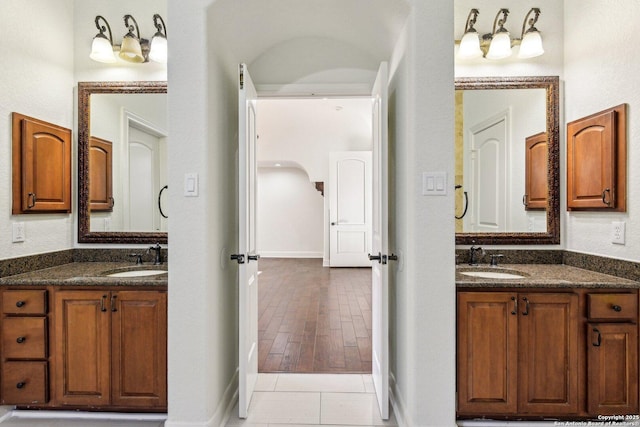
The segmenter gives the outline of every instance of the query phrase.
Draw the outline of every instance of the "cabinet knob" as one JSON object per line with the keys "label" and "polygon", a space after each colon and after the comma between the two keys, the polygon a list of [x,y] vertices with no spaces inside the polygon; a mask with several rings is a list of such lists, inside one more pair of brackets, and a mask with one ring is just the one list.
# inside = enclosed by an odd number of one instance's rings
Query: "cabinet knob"
{"label": "cabinet knob", "polygon": [[21,336],[16,339],[16,342],[20,344],[25,342],[26,341],[26,337],[22,336]]}
{"label": "cabinet knob", "polygon": [[27,303],[24,301],[17,301],[16,303],[16,307],[20,308],[24,306]]}
{"label": "cabinet knob", "polygon": [[622,310],[622,307],[618,305],[613,305],[612,308],[614,311],[619,312]]}
{"label": "cabinet knob", "polygon": [[20,389],[25,388],[23,387],[27,384],[24,382],[19,382],[16,384],[16,388]]}

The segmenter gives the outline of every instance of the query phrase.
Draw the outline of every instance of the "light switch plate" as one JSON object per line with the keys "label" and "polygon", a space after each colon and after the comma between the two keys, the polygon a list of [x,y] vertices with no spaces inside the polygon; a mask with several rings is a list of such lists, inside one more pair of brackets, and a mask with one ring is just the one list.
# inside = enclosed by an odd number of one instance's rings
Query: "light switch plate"
{"label": "light switch plate", "polygon": [[184,197],[198,197],[198,173],[186,173],[184,177]]}
{"label": "light switch plate", "polygon": [[426,196],[442,196],[447,194],[447,172],[423,172],[422,177],[422,183],[423,189],[422,194]]}

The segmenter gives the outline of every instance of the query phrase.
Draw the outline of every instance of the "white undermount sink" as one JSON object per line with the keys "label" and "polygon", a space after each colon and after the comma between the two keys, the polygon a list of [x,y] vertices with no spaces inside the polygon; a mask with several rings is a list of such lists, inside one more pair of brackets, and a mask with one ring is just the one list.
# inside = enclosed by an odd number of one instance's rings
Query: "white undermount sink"
{"label": "white undermount sink", "polygon": [[153,276],[167,273],[167,270],[142,269],[140,270],[130,270],[113,273],[105,275],[108,277],[138,277]]}
{"label": "white undermount sink", "polygon": [[483,278],[492,279],[520,279],[526,277],[521,275],[510,273],[501,272],[481,271],[464,271],[459,273],[468,276]]}

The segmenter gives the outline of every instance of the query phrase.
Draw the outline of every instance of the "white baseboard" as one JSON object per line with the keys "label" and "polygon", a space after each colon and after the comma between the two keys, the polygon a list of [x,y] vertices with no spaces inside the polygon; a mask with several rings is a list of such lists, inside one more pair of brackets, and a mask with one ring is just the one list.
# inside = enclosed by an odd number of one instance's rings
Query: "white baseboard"
{"label": "white baseboard", "polygon": [[73,419],[96,420],[119,420],[142,421],[163,421],[167,419],[167,413],[152,414],[146,413],[125,413],[103,412],[64,411],[30,410],[18,410],[14,409],[1,416],[0,421],[10,418],[31,419]]}
{"label": "white baseboard", "polygon": [[397,382],[393,373],[389,371],[389,396],[390,400],[397,423],[398,427],[409,427],[413,425],[410,421],[407,413],[406,412],[406,405],[397,386]]}
{"label": "white baseboard", "polygon": [[323,252],[301,251],[259,251],[261,258],[323,258]]}
{"label": "white baseboard", "polygon": [[232,411],[238,398],[238,379],[239,371],[237,368],[230,382],[227,386],[224,392],[221,400],[211,418],[203,423],[174,421],[168,420],[165,422],[164,427],[224,427],[232,415]]}

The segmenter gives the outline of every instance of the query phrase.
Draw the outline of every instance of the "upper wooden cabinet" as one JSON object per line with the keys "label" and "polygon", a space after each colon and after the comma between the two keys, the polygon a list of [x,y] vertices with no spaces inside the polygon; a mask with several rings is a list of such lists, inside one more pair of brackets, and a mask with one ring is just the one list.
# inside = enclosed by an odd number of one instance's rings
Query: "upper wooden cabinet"
{"label": "upper wooden cabinet", "polygon": [[89,146],[89,179],[90,189],[89,193],[90,199],[90,211],[113,211],[114,201],[112,189],[112,142],[95,137],[90,137]]}
{"label": "upper wooden cabinet", "polygon": [[526,138],[525,165],[525,194],[523,200],[526,210],[543,210],[547,208],[548,185],[548,155],[547,132],[542,132]]}
{"label": "upper wooden cabinet", "polygon": [[610,210],[618,212],[626,212],[626,159],[627,155],[626,140],[626,104],[617,106],[575,121],[568,123],[567,128],[567,210]]}
{"label": "upper wooden cabinet", "polygon": [[12,133],[13,205],[12,214],[55,212],[71,212],[71,130],[17,113],[12,113]]}

